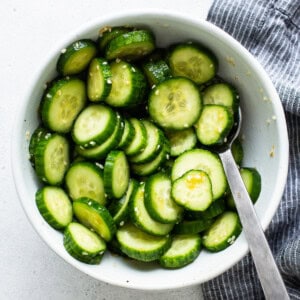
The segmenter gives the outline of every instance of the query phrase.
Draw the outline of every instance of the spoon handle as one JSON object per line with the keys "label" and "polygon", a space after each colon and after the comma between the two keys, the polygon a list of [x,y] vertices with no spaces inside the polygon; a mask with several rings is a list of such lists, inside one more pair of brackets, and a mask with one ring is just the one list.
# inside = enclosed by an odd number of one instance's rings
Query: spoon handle
{"label": "spoon handle", "polygon": [[254,207],[246,189],[237,166],[234,160],[230,148],[224,152],[219,153],[228,181],[243,228],[244,233],[257,270],[266,299],[281,300],[290,299],[283,281],[278,269],[260,223],[257,217]]}

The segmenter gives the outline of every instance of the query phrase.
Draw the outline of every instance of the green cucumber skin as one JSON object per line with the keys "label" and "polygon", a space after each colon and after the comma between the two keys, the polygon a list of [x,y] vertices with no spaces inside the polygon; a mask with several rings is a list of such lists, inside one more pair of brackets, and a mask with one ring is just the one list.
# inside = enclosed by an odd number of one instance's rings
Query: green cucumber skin
{"label": "green cucumber skin", "polygon": [[102,232],[97,232],[98,228],[93,228],[89,221],[90,220],[79,220],[83,225],[94,230],[107,242],[111,240],[116,232],[117,228],[115,223],[111,215],[106,207],[91,199],[86,197],[82,197],[73,202],[73,211],[76,218],[78,218],[77,209],[81,205],[85,206],[85,207],[90,209],[96,213],[99,214],[101,219],[104,219],[106,226],[109,231],[109,236],[103,236]]}
{"label": "green cucumber skin", "polygon": [[99,37],[97,41],[98,47],[100,50],[101,51],[105,52],[105,50],[110,41],[119,36],[132,30],[131,28],[119,26],[111,27],[108,26],[101,29],[100,32]]}
{"label": "green cucumber skin", "polygon": [[[105,57],[109,60],[118,59],[116,58],[123,59],[129,61],[135,61],[144,57],[152,52],[155,48],[155,40],[154,36],[150,31],[146,30],[135,30],[130,32],[122,34],[116,37],[109,42],[105,50]],[[127,46],[139,47],[142,43],[146,43],[147,47],[140,53],[134,52],[136,53],[127,53],[123,49]],[[121,48],[121,53],[120,51]]]}
{"label": "green cucumber skin", "polygon": [[[224,250],[235,242],[238,237],[242,231],[242,226],[239,219],[238,215],[234,212],[230,211],[225,211],[224,213],[220,215],[215,219],[213,224],[207,230],[203,232],[202,237],[203,244],[204,248],[211,252],[218,252]],[[207,236],[208,236],[215,233],[213,229],[215,224],[221,220],[225,216],[229,215],[229,214],[235,217],[236,221],[236,224],[233,230],[228,237],[224,238],[224,236],[222,241],[216,242],[212,245],[213,244],[208,244],[207,240]]]}
{"label": "green cucumber skin", "polygon": [[[79,114],[85,106],[87,101],[86,90],[85,83],[81,79],[73,77],[69,78],[70,77],[63,77],[65,78],[56,79],[51,82],[45,92],[42,98],[39,110],[40,112],[41,118],[44,126],[53,131],[63,134],[70,132],[75,121]],[[54,123],[50,121],[49,115],[53,102],[54,97],[58,97],[61,90],[64,86],[69,84],[73,84],[76,83],[83,97],[82,96],[81,102],[76,111],[73,115],[70,121],[68,127],[61,123],[59,119]],[[69,103],[75,98],[68,98]]]}
{"label": "green cucumber skin", "polygon": [[170,200],[174,202],[174,211],[176,208],[177,212],[177,216],[173,219],[167,218],[161,214],[163,213],[157,209],[154,205],[153,200],[152,202],[152,197],[154,197],[152,194],[152,190],[153,186],[157,180],[170,180],[170,185],[171,187],[171,181],[168,175],[164,173],[157,173],[147,178],[145,185],[145,193],[144,198],[145,196],[144,203],[146,208],[150,216],[155,220],[162,223],[171,224],[177,223],[181,221],[182,217],[183,209],[179,206],[177,206],[175,202],[172,200],[171,195],[171,190],[170,193]]}
{"label": "green cucumber skin", "polygon": [[[126,156],[123,151],[119,150],[112,150],[107,156],[105,161],[104,168],[104,182],[105,190],[109,198],[121,198],[124,194],[128,188],[130,172],[129,171],[129,165]],[[126,186],[124,186],[123,190],[119,191],[115,190],[114,183],[115,179],[114,178],[114,171],[117,166],[115,165],[117,164],[119,159],[122,159],[125,164],[125,166],[126,170],[125,170],[120,171],[124,174],[127,170],[127,177],[123,179],[127,181]],[[119,185],[121,185],[121,182],[119,182]]]}
{"label": "green cucumber skin", "polygon": [[[77,244],[73,237],[73,235],[70,228],[71,225],[76,224],[80,225],[84,227],[86,226],[79,224],[81,223],[70,223],[69,225],[64,231],[63,243],[65,248],[70,255],[76,259],[82,262],[89,264],[98,264],[101,262],[103,255],[106,250],[106,244],[103,240],[102,245],[102,249],[99,249],[97,252],[93,253],[88,253]],[[102,240],[98,235],[97,237],[102,241]],[[85,255],[82,253],[85,252]]]}
{"label": "green cucumber skin", "polygon": [[167,63],[163,60],[159,60],[157,61],[149,61],[145,62],[142,66],[144,72],[147,78],[148,82],[150,86],[156,85],[162,82],[171,77],[171,72],[169,67]]}
{"label": "green cucumber skin", "polygon": [[[126,223],[124,226],[120,227],[116,234],[117,241],[121,251],[126,255],[131,258],[135,259],[139,261],[149,262],[154,261],[160,258],[166,250],[170,247],[172,240],[170,235],[158,237],[156,236],[151,236],[151,234],[146,233],[142,231],[141,230],[130,223]],[[164,240],[164,243],[158,248],[154,250],[149,251],[145,251],[141,249],[135,249],[133,246],[124,244],[122,241],[122,232],[127,231],[128,227],[131,232],[133,230],[130,228],[134,228],[134,231],[143,235],[143,237],[155,239]]]}
{"label": "green cucumber skin", "polygon": [[[202,247],[201,237],[199,235],[195,234],[188,234],[184,235],[177,235],[173,236],[173,241],[178,238],[178,239],[183,238],[191,239],[195,239],[195,244],[193,248],[194,249],[190,249],[189,253],[173,256],[168,256],[168,249],[159,259],[159,263],[162,267],[170,269],[174,269],[181,268],[193,262],[199,255],[201,251]],[[172,243],[170,247],[171,249],[172,245]]]}
{"label": "green cucumber skin", "polygon": [[[47,187],[43,187],[37,191],[35,196],[36,204],[40,213],[48,224],[55,229],[60,230],[64,229],[72,220],[72,207],[71,202],[70,200],[69,206],[70,212],[69,216],[65,216],[70,218],[64,223],[58,222],[48,209],[45,200],[44,192]],[[50,186],[50,188],[55,189],[61,189],[54,187]],[[66,197],[68,197],[67,195],[66,193]]]}
{"label": "green cucumber skin", "polygon": [[201,219],[197,220],[184,220],[179,223],[175,225],[172,232],[176,234],[196,234],[202,232],[206,230],[212,225],[213,221],[213,219]]}
{"label": "green cucumber skin", "polygon": [[[110,65],[108,64],[107,60],[97,57],[99,58],[94,58],[91,62],[89,69],[87,81],[87,94],[90,101],[94,102],[98,102],[104,100],[109,94],[111,90],[112,84],[111,78],[112,76]],[[93,96],[92,93],[91,87],[90,87],[93,74],[92,75],[91,69],[93,65],[91,64],[95,64],[97,65],[96,69],[101,73],[102,78],[103,90],[101,94],[97,96]]]}
{"label": "green cucumber skin", "polygon": [[[88,65],[91,60],[96,56],[97,52],[97,47],[95,42],[89,39],[83,39],[74,42],[67,46],[64,52],[65,53],[61,53],[57,62],[57,66],[56,67],[59,74],[64,75],[74,75],[79,73],[83,71]],[[69,59],[73,56],[76,51],[80,51],[82,49],[89,47],[92,51],[92,54],[86,62],[86,63],[79,72],[73,73],[66,73],[65,68],[65,66]]]}
{"label": "green cucumber skin", "polygon": [[39,126],[40,127],[37,127],[31,136],[29,146],[29,159],[33,167],[34,167],[35,163],[35,150],[38,143],[38,142],[48,134],[50,136],[51,134],[49,130],[43,127]]}
{"label": "green cucumber skin", "polygon": [[117,148],[122,136],[124,128],[124,123],[120,115],[118,113],[117,118],[117,123],[114,129],[114,131],[108,139],[101,145],[91,148],[85,148],[81,146],[77,145],[76,147],[76,151],[77,151],[79,155],[83,156],[83,157],[91,160],[98,161],[104,159],[110,151],[116,148]]}
{"label": "green cucumber skin", "polygon": [[[53,134],[47,133],[37,144],[35,150],[35,156],[34,154],[35,160],[35,170],[37,175],[40,180],[51,185],[56,185],[58,186],[62,184],[64,179],[65,174],[67,171],[69,167],[70,161],[70,156],[69,143],[67,139],[63,135],[57,134]],[[64,167],[58,179],[51,179],[47,174],[47,166],[44,161],[45,157],[44,157],[46,149],[48,145],[52,140],[58,138],[59,138],[66,148],[67,155],[68,156],[64,157],[64,161],[58,162],[55,163],[59,164],[63,164]]]}
{"label": "green cucumber skin", "polygon": [[118,146],[119,149],[123,150],[130,144],[134,137],[134,132],[135,134],[134,128],[129,119],[125,118],[124,119],[124,130],[122,136],[122,137]]}

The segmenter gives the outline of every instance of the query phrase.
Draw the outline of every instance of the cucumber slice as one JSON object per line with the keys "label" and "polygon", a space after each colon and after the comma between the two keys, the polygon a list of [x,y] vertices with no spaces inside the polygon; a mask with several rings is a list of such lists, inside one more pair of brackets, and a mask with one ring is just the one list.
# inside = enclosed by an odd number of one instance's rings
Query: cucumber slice
{"label": "cucumber slice", "polygon": [[110,214],[107,208],[95,201],[86,197],[82,197],[84,198],[80,198],[73,202],[73,211],[75,216],[81,224],[93,230],[97,233],[106,241],[110,241],[114,235],[116,231],[116,226],[111,215]]}
{"label": "cucumber slice", "polygon": [[155,39],[152,33],[148,30],[135,30],[130,32],[122,34],[112,39],[107,45],[105,52],[106,58],[109,60],[117,59],[117,58],[126,60],[130,61],[134,61],[146,56],[150,53],[155,49]]}
{"label": "cucumber slice", "polygon": [[182,76],[190,79],[197,84],[202,84],[212,79],[216,75],[218,67],[217,59],[213,53],[208,49],[198,44],[192,43],[177,44],[171,51],[168,58],[169,65],[173,76]]}
{"label": "cucumber slice", "polygon": [[69,152],[69,143],[67,139],[63,136],[58,134],[47,134],[39,140],[36,146],[35,153],[35,168],[37,176],[43,181],[51,185],[60,185],[69,166],[70,161]]}
{"label": "cucumber slice", "polygon": [[159,258],[160,265],[166,268],[180,268],[185,266],[191,263],[199,256],[201,249],[201,239],[199,235],[195,234],[188,234],[184,235],[177,235],[173,236],[171,245],[169,249]]}
{"label": "cucumber slice", "polygon": [[136,164],[132,163],[131,165],[131,169],[133,173],[139,176],[147,176],[152,174],[155,172],[159,171],[159,170],[167,159],[169,155],[169,149],[168,144],[164,143],[156,157],[155,157],[150,161],[146,163]]}
{"label": "cucumber slice", "polygon": [[104,100],[109,94],[111,90],[112,86],[112,74],[110,66],[106,60],[102,58],[94,58],[91,62],[89,67],[87,81],[87,94],[90,101],[96,102]]}
{"label": "cucumber slice", "polygon": [[219,144],[226,142],[226,137],[229,133],[233,126],[234,121],[232,113],[224,106],[218,105],[214,105],[204,105],[199,119],[195,125],[196,129],[196,133],[199,140],[203,145],[209,146]]}
{"label": "cucumber slice", "polygon": [[239,103],[239,97],[235,88],[231,85],[227,83],[221,82],[223,83],[219,83],[213,84],[204,89],[203,94],[203,104],[211,104],[222,105],[228,107],[232,113],[236,111],[238,107]]}
{"label": "cucumber slice", "polygon": [[198,211],[200,212],[192,211],[186,211],[185,216],[187,219],[192,220],[209,220],[214,218],[219,215],[225,211],[226,206],[224,198],[220,198],[215,200],[210,204],[210,206],[204,211]]}
{"label": "cucumber slice", "polygon": [[50,87],[46,91],[43,97],[41,104],[41,117],[44,125],[53,131],[60,133],[66,133],[70,131],[76,118],[85,105],[86,101],[86,88],[85,84],[82,80],[74,78],[69,79],[63,78],[64,79],[59,79],[52,82]]}
{"label": "cucumber slice", "polygon": [[130,31],[131,31],[131,28],[119,26],[113,27],[107,26],[105,27],[100,29],[99,34],[98,42],[98,46],[101,51],[105,51],[105,49],[108,43],[113,39],[121,35]]}
{"label": "cucumber slice", "polygon": [[96,56],[97,50],[96,44],[91,40],[87,39],[83,39],[74,42],[68,46],[64,49],[62,51],[57,62],[57,71],[62,75],[73,75],[81,73],[85,69],[86,69],[92,59]]}
{"label": "cucumber slice", "polygon": [[148,213],[155,220],[162,223],[175,223],[180,222],[183,211],[183,209],[179,206],[174,201],[171,196],[171,181],[168,175],[164,173],[158,173],[151,176],[146,180],[145,185],[145,196],[144,203]]}
{"label": "cucumber slice", "polygon": [[190,170],[201,170],[208,174],[211,181],[212,186],[213,200],[220,198],[226,192],[227,188],[227,181],[226,176],[224,172],[223,166],[218,156],[214,153],[208,150],[204,149],[193,149],[185,152],[178,157],[175,161],[173,166],[171,175],[172,181],[174,181],[185,173]]}
{"label": "cucumber slice", "polygon": [[118,242],[121,250],[124,253],[128,256],[137,260],[147,262],[156,260],[170,247],[171,241],[171,236],[153,236],[141,230],[130,223],[128,223],[118,229],[116,236]]}
{"label": "cucumber slice", "polygon": [[170,147],[170,155],[173,156],[178,156],[184,152],[192,149],[196,146],[197,140],[197,136],[196,136],[194,128],[190,128],[178,131],[168,131],[167,130],[166,135],[169,141]]}
{"label": "cucumber slice", "polygon": [[145,232],[152,235],[159,236],[164,236],[168,234],[173,228],[174,224],[164,224],[153,219],[149,214],[145,206],[144,199],[144,195],[145,185],[143,182],[138,188],[130,203],[130,217],[132,222],[139,228]]}
{"label": "cucumber slice", "polygon": [[103,176],[102,171],[98,166],[93,163],[85,161],[80,161],[72,164],[68,170],[65,177],[65,182],[66,188],[70,197],[74,200],[83,197],[87,197],[96,201],[103,205],[106,205],[106,200],[105,193]]}
{"label": "cucumber slice", "polygon": [[125,154],[129,156],[132,156],[137,154],[142,151],[145,147],[147,142],[147,134],[146,129],[143,123],[139,120],[135,118],[130,118],[129,121],[133,127],[134,129],[134,136],[132,140],[128,146],[124,148]]}
{"label": "cucumber slice", "polygon": [[204,171],[198,170],[190,170],[180,177],[175,180],[172,185],[171,192],[172,197],[177,204],[186,208],[187,209],[195,211],[203,211],[209,207],[213,200],[212,189],[211,181],[209,177]]}
{"label": "cucumber slice", "polygon": [[241,139],[237,139],[232,143],[231,150],[232,154],[236,163],[236,164],[240,165],[242,164],[244,155],[243,146],[240,140]]}
{"label": "cucumber slice", "polygon": [[141,120],[146,130],[147,142],[144,149],[139,153],[135,155],[130,156],[129,159],[131,163],[145,163],[150,161],[157,156],[157,155],[161,149],[162,146],[165,141],[165,137],[162,131],[158,128],[151,122],[146,120]]}
{"label": "cucumber slice", "polygon": [[199,219],[195,220],[184,220],[179,223],[175,225],[172,232],[178,234],[196,234],[202,232],[207,229],[212,225],[213,221],[213,219]]}
{"label": "cucumber slice", "polygon": [[114,198],[121,198],[126,191],[129,183],[129,179],[130,174],[129,167],[126,156],[123,151],[117,150],[112,150],[107,156],[105,161],[104,170],[104,182],[105,190],[109,197]]}
{"label": "cucumber slice", "polygon": [[[260,194],[261,190],[261,177],[258,171],[254,168],[248,168],[242,167],[244,168],[240,168],[240,173],[244,183],[247,191],[253,203],[255,203],[257,200]],[[235,203],[231,193],[230,193],[228,197],[227,198],[227,204],[231,209],[235,209]]]}
{"label": "cucumber slice", "polygon": [[242,227],[239,220],[237,213],[229,211],[227,211],[217,217],[217,218],[208,230],[203,233],[203,245],[208,251],[215,252],[220,251],[224,249],[233,244],[241,232],[242,231]]}
{"label": "cucumber slice", "polygon": [[38,209],[43,217],[47,222],[51,226],[56,229],[62,229],[66,227],[72,220],[73,213],[72,212],[72,205],[70,200],[68,196],[62,188],[51,186],[45,186],[37,191],[35,197],[36,202]]}
{"label": "cucumber slice", "polygon": [[36,128],[31,136],[29,144],[29,159],[33,167],[34,167],[35,161],[35,150],[37,145],[40,140],[48,134],[52,134],[45,128],[40,126]]}
{"label": "cucumber slice", "polygon": [[124,119],[124,130],[121,139],[119,143],[118,148],[123,149],[124,149],[130,144],[133,139],[135,134],[135,130],[133,126],[129,120],[125,118]]}
{"label": "cucumber slice", "polygon": [[163,60],[153,61],[154,60],[150,60],[142,64],[142,67],[147,79],[150,86],[156,85],[162,82],[171,77],[171,72],[169,67],[167,63]]}
{"label": "cucumber slice", "polygon": [[72,135],[73,139],[77,144],[87,148],[92,147],[99,145],[105,141],[109,137],[110,137],[114,130],[117,122],[117,116],[115,112],[110,108],[106,106],[99,104],[95,104],[87,107],[80,113],[76,120],[72,131]]}
{"label": "cucumber slice", "polygon": [[197,87],[193,82],[186,78],[171,78],[161,83],[152,90],[149,96],[148,106],[149,108],[149,113],[152,119],[160,126],[166,129],[172,129],[179,130],[189,128],[198,120],[202,104],[201,97]]}
{"label": "cucumber slice", "polygon": [[109,152],[113,149],[117,147],[121,139],[123,133],[124,127],[124,123],[120,115],[117,112],[117,123],[112,134],[101,145],[90,148],[85,148],[81,146],[78,146],[75,148],[77,153],[83,157],[94,160],[97,160],[104,159]]}
{"label": "cucumber slice", "polygon": [[125,107],[136,106],[144,100],[146,94],[146,90],[147,86],[145,77],[138,67],[134,66],[131,64],[121,60],[111,63],[111,71],[112,75],[111,79],[112,83],[112,87],[110,92],[105,100],[110,106],[117,107]]}
{"label": "cucumber slice", "polygon": [[68,253],[76,259],[89,264],[99,264],[104,253],[106,249],[106,244],[98,235],[79,223],[73,222],[69,224],[64,233],[64,246]]}
{"label": "cucumber slice", "polygon": [[129,215],[129,203],[136,191],[138,186],[138,182],[134,179],[130,179],[130,181],[127,190],[125,194],[122,198],[118,199],[114,199],[108,208],[111,214],[116,225],[120,226],[124,225],[124,222],[128,220],[127,219]]}

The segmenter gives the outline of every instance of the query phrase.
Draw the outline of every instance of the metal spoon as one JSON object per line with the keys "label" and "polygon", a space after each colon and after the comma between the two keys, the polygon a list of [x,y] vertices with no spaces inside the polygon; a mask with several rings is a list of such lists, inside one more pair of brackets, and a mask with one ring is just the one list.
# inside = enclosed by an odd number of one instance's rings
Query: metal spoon
{"label": "metal spoon", "polygon": [[236,206],[247,242],[255,264],[266,299],[275,300],[281,300],[290,299],[283,281],[278,269],[271,251],[255,211],[254,207],[246,189],[237,166],[232,155],[231,148],[233,142],[237,137],[240,131],[242,120],[242,115],[240,107],[236,118],[236,122],[227,139],[225,144],[215,149],[218,153],[221,159]]}

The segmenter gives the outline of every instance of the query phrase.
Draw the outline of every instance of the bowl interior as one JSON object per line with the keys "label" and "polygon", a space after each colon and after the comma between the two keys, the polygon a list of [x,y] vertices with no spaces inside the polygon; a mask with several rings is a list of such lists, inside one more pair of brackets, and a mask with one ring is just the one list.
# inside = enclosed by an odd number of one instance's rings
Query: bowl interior
{"label": "bowl interior", "polygon": [[218,275],[239,261],[247,253],[248,249],[243,233],[232,246],[221,252],[214,254],[203,251],[195,262],[181,269],[175,270],[164,270],[153,265],[134,262],[106,253],[100,265],[94,266],[83,264],[73,259],[64,249],[62,241],[62,235],[51,228],[40,215],[35,205],[34,196],[39,184],[28,160],[28,152],[29,136],[38,125],[37,110],[45,83],[55,75],[55,64],[60,51],[69,43],[76,39],[85,37],[96,38],[100,28],[106,25],[116,26],[126,24],[152,28],[157,38],[157,45],[164,47],[176,42],[188,40],[197,40],[213,50],[218,58],[220,66],[219,74],[238,88],[243,112],[243,121],[242,132],[245,155],[244,166],[257,168],[262,178],[262,191],[256,206],[257,213],[265,230],[275,212],[283,192],[287,174],[288,146],[286,126],[280,101],[268,77],[262,68],[242,46],[218,28],[204,21],[192,20],[186,16],[165,12],[129,12],[129,13],[111,16],[93,22],[67,36],[45,59],[31,86],[18,115],[12,139],[12,162],[15,182],[22,204],[27,215],[34,227],[47,244],[64,259],[80,270],[102,281],[117,285],[131,288],[155,290],[176,288],[204,282]]}

